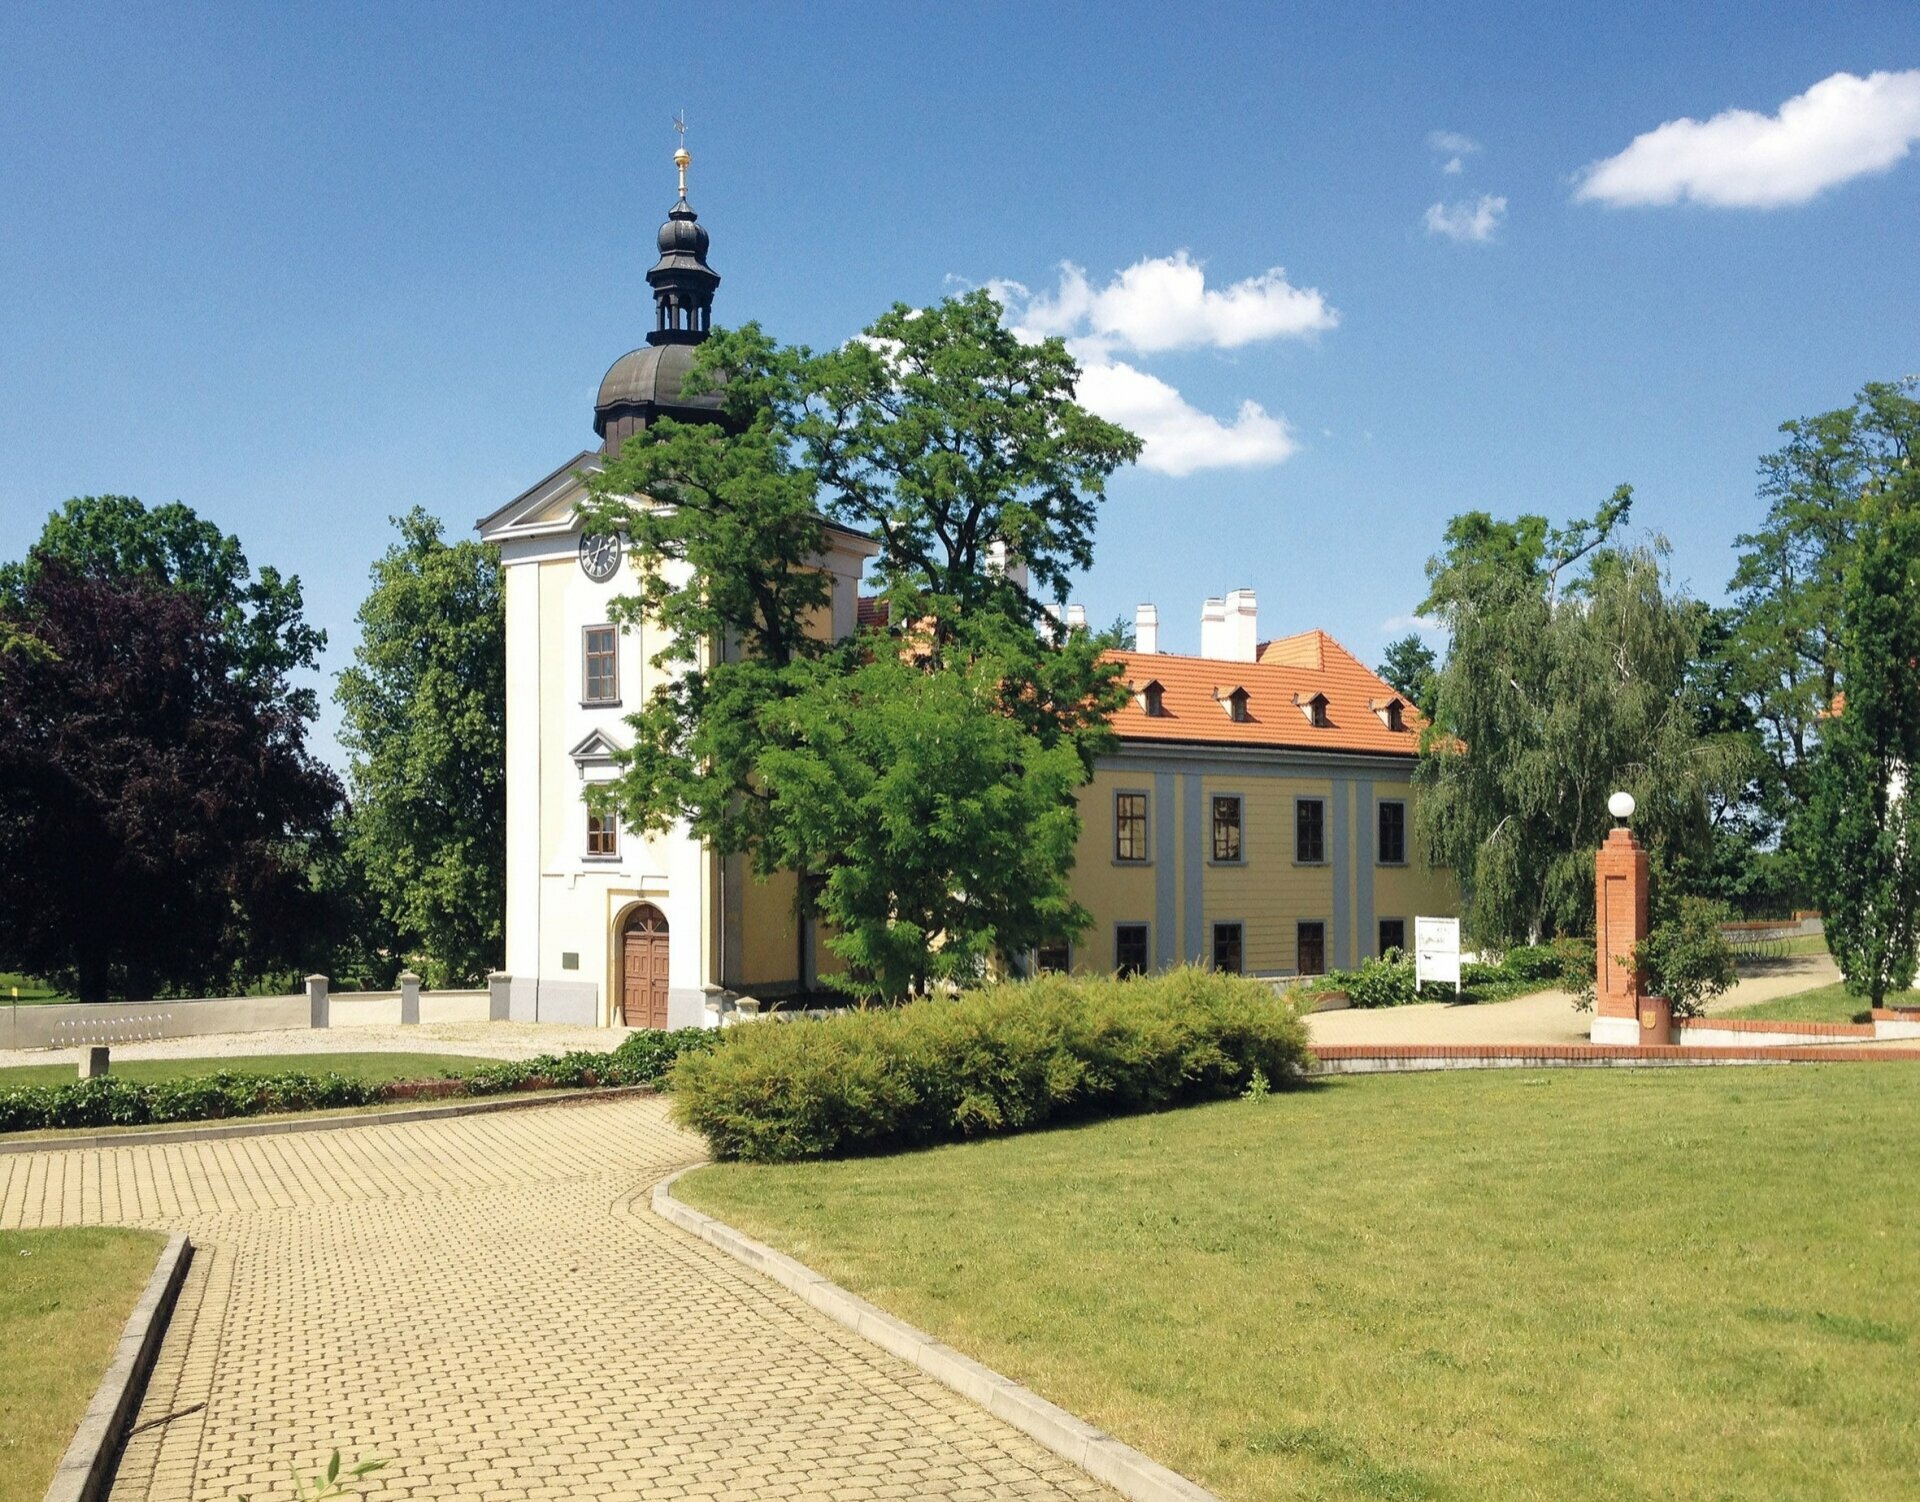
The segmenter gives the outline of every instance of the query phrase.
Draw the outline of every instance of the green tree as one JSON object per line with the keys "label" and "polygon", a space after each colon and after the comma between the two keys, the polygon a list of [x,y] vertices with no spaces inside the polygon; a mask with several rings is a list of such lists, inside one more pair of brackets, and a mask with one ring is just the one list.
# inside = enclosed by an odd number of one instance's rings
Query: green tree
{"label": "green tree", "polygon": [[[1033,925],[979,893],[980,857],[999,851],[993,816],[1016,807],[1031,823],[1042,789],[1069,820],[1119,697],[1115,670],[1086,633],[1059,633],[1009,565],[1020,562],[1057,598],[1071,570],[1090,563],[1094,520],[1108,474],[1138,454],[1139,441],[1072,402],[1076,368],[1059,341],[1023,346],[1001,327],[997,304],[978,293],[923,311],[896,306],[847,347],[824,356],[777,345],[752,326],[704,342],[688,385],[723,392],[723,424],[659,423],[633,438],[590,484],[589,526],[628,532],[640,584],[620,615],[628,626],[665,628],[654,662],[675,671],[631,721],[636,739],[606,796],[633,827],[659,830],[680,819],[720,852],[747,852],[757,873],[795,872],[802,915],[824,917],[834,931],[828,941],[859,973],[848,983],[874,994],[968,972],[984,949],[1032,943]],[[910,752],[952,807],[986,811],[955,817],[950,838],[926,841],[923,862],[884,861],[901,781],[882,777],[825,804],[803,789],[844,743],[889,747],[915,702],[950,736]],[[875,534],[891,625],[837,645],[809,630],[830,582],[817,568],[829,520]],[[1029,912],[1067,932],[1083,918],[1034,875]],[[1034,859],[1055,862],[1062,890],[1073,841],[1037,840]],[[1048,779],[1062,749],[1080,771],[1065,788]],[[933,902],[935,887],[973,900]]]}
{"label": "green tree", "polygon": [[1859,509],[1857,553],[1842,597],[1840,696],[1822,726],[1810,769],[1808,803],[1792,824],[1793,843],[1825,918],[1828,942],[1850,991],[1879,1005],[1886,992],[1909,987],[1920,943],[1920,800],[1910,796],[1914,768],[1920,768],[1920,699],[1915,680],[1920,666],[1920,473],[1908,468],[1872,493]]}
{"label": "green tree", "polygon": [[350,868],[375,899],[394,936],[433,984],[476,982],[501,960],[505,872],[504,615],[501,574],[495,550],[477,542],[445,543],[439,522],[418,507],[394,521],[401,536],[372,568],[373,589],[356,614],[362,633],[353,665],[338,675],[337,697],[343,716],[341,739],[351,755],[347,855]]}
{"label": "green tree", "polygon": [[1591,931],[1592,856],[1609,828],[1606,800],[1618,788],[1634,792],[1641,809],[1635,825],[1661,860],[1698,847],[1705,836],[1708,792],[1738,775],[1739,747],[1700,733],[1688,677],[1698,643],[1699,612],[1666,584],[1659,545],[1617,547],[1610,538],[1629,513],[1630,493],[1624,486],[1593,517],[1556,529],[1536,515],[1502,523],[1481,512],[1457,517],[1446,530],[1447,550],[1428,564],[1432,591],[1421,609],[1449,627],[1452,645],[1435,687],[1435,722],[1425,735],[1417,771],[1419,828],[1431,858],[1457,873],[1468,928],[1480,943],[1496,947]]}
{"label": "green tree", "polygon": [[1889,484],[1920,457],[1920,408],[1914,380],[1865,385],[1851,406],[1783,424],[1784,445],[1761,459],[1759,493],[1769,507],[1761,528],[1735,539],[1742,552],[1729,588],[1735,603],[1728,659],[1736,666],[1732,686],[1750,707],[1771,767],[1763,791],[1767,813],[1776,821],[1808,795],[1805,770],[1841,677],[1840,625],[1847,578],[1856,554],[1860,498],[1872,487]]}
{"label": "green tree", "polygon": [[1439,667],[1438,656],[1417,633],[1409,633],[1388,644],[1378,670],[1381,677],[1425,715],[1431,717]]}
{"label": "green tree", "polygon": [[56,562],[81,575],[124,582],[144,577],[189,594],[212,614],[243,678],[259,691],[276,691],[299,717],[310,723],[317,715],[317,697],[311,688],[293,686],[290,677],[301,669],[314,670],[326,639],[324,632],[305,623],[299,578],[283,576],[271,565],[252,572],[239,541],[178,501],[149,509],[134,497],[107,495],[69,499],[49,520],[23,561],[0,566],[0,596],[19,601],[35,576],[48,564]]}

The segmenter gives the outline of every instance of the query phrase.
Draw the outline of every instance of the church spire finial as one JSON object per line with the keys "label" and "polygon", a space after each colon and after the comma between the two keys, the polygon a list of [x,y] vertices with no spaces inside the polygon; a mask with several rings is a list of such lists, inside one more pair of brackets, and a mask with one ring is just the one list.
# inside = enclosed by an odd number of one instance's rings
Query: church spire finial
{"label": "church spire finial", "polygon": [[679,145],[674,154],[674,161],[678,170],[678,187],[680,200],[684,200],[686,196],[686,170],[691,161],[691,157],[685,145],[687,126],[683,109],[674,116],[673,127],[679,137]]}

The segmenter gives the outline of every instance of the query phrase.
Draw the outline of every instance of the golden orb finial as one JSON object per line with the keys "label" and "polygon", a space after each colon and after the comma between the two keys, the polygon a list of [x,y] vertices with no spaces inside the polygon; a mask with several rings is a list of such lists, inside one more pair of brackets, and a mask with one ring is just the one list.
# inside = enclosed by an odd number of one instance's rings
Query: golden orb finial
{"label": "golden orb finial", "polygon": [[673,127],[681,139],[673,159],[678,170],[680,196],[684,199],[686,192],[686,170],[692,159],[685,145],[686,123],[683,109],[674,116]]}

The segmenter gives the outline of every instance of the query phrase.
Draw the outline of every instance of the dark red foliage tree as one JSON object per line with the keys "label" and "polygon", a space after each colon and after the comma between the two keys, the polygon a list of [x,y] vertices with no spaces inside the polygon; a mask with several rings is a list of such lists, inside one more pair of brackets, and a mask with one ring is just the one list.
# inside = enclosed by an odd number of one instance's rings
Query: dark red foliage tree
{"label": "dark red foliage tree", "polygon": [[305,747],[305,721],[278,674],[241,661],[209,605],[148,575],[102,578],[50,560],[11,598],[0,602],[0,635],[29,635],[40,647],[0,657],[0,964],[71,986],[84,1000],[217,990],[301,962],[328,925],[324,902],[307,878],[343,797],[339,782]]}

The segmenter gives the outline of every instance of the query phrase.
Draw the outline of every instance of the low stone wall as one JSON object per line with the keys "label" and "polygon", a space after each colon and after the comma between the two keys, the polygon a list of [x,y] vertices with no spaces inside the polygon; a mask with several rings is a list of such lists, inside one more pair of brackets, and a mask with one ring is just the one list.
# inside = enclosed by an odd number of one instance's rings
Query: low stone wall
{"label": "low stone wall", "polygon": [[[309,996],[203,998],[139,1002],[0,1005],[0,1049],[58,1049],[227,1033],[305,1029],[312,1023]],[[327,997],[330,1028],[397,1025],[402,1022],[401,995],[397,992],[335,992]],[[486,990],[454,991],[421,991],[419,1021],[423,1023],[463,1023],[489,1021],[489,994]]]}

